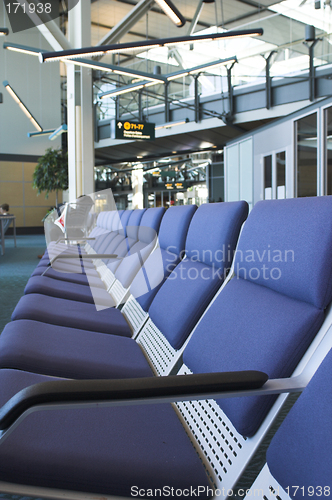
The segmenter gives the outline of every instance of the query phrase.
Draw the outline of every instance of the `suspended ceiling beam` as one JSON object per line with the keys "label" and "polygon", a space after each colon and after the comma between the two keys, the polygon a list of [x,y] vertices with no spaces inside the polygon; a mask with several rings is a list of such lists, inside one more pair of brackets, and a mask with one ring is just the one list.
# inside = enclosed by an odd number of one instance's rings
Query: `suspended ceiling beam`
{"label": "suspended ceiling beam", "polygon": [[[34,3],[35,5],[39,4],[37,0],[28,1],[24,0],[24,2],[26,5],[26,11],[32,21],[40,32],[48,42],[55,51],[62,50],[68,50],[72,48],[70,43],[57,25],[54,20],[51,19],[50,16],[44,13],[40,14],[37,14],[37,10],[33,13],[29,15],[29,4]],[[22,0],[20,4],[23,4]]]}
{"label": "suspended ceiling beam", "polygon": [[154,0],[141,0],[128,14],[101,39],[98,45],[104,45],[116,43],[120,39],[147,13],[154,2]]}

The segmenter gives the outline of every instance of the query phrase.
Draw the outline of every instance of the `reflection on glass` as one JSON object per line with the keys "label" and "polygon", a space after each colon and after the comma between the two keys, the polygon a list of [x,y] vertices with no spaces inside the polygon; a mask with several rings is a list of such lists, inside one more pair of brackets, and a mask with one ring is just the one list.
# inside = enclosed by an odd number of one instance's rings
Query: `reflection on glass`
{"label": "reflection on glass", "polygon": [[332,107],[330,107],[325,110],[325,125],[326,123],[325,129],[326,133],[325,134],[325,151],[327,178],[327,187],[326,194],[331,195],[332,193]]}
{"label": "reflection on glass", "polygon": [[286,196],[286,179],[285,181],[286,175],[286,153],[287,152],[283,151],[276,154],[276,164],[277,186],[277,199],[284,199]]}
{"label": "reflection on glass", "polygon": [[313,113],[297,121],[297,197],[317,196],[317,114]]}
{"label": "reflection on glass", "polygon": [[264,198],[265,200],[272,199],[272,155],[269,155],[264,157]]}

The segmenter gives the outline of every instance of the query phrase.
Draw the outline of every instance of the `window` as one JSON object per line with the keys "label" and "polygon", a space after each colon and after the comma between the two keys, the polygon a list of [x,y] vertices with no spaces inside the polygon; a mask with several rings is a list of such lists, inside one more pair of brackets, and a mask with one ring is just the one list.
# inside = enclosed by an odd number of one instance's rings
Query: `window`
{"label": "window", "polygon": [[317,114],[313,113],[300,119],[296,122],[297,130],[297,197],[317,196]]}
{"label": "window", "polygon": [[277,199],[284,199],[286,196],[286,153],[287,152],[283,151],[276,154],[276,168],[277,190]]}
{"label": "window", "polygon": [[273,198],[272,187],[272,155],[269,155],[264,157],[263,162],[264,160],[264,199],[271,199]]}
{"label": "window", "polygon": [[326,175],[326,181],[327,185],[326,192],[327,195],[332,195],[332,107],[330,107],[325,110],[325,153]]}

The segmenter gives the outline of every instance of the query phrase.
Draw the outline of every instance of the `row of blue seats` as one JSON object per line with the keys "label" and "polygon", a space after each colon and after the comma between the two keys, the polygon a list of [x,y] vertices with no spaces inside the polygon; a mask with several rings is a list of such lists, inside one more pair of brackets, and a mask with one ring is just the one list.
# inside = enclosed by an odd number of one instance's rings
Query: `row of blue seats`
{"label": "row of blue seats", "polygon": [[[100,214],[85,246],[69,247],[59,241],[57,250],[51,247],[31,277],[9,323],[0,336],[0,427],[4,430],[0,443],[0,490],[42,495],[43,491],[61,497],[96,495],[131,497],[170,496],[170,487],[179,498],[198,496],[208,498],[233,488],[270,427],[286,398],[264,391],[266,380],[292,378],[310,365],[323,341],[330,338],[332,287],[332,198],[323,197],[259,202],[247,218],[248,205],[241,202],[189,206]],[[306,459],[315,439],[319,439],[320,453],[329,453],[331,438],[321,439],[322,427],[328,432],[331,421],[331,395],[329,391],[322,409],[315,404],[308,418],[310,423],[322,413],[319,428],[310,428],[310,439],[299,436],[309,424],[303,411],[304,426],[291,423],[299,418],[296,408],[269,451],[272,472],[292,499],[297,494],[289,487],[302,484],[310,497],[309,485],[319,497],[319,487],[332,487],[328,460],[318,460],[313,464]],[[311,382],[303,397],[310,400],[328,391],[317,388],[332,367],[330,354],[324,363],[325,371]],[[290,446],[289,433],[292,439],[291,461],[284,472],[280,457]],[[243,391],[242,397],[225,398],[229,391]],[[104,299],[95,301],[103,294],[110,295],[112,307]],[[254,395],[243,398],[249,388]],[[114,298],[119,287],[123,293]],[[171,405],[162,401],[178,401]]]}

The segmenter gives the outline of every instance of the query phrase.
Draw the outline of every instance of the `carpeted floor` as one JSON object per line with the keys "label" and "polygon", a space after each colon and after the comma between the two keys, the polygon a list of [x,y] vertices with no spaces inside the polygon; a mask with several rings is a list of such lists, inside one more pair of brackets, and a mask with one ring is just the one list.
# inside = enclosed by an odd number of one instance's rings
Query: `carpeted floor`
{"label": "carpeted floor", "polygon": [[17,246],[15,249],[13,238],[9,237],[5,240],[5,253],[0,259],[0,333],[4,327],[10,320],[12,312],[21,296],[23,295],[25,286],[32,272],[39,262],[38,255],[42,254],[46,247],[44,235],[27,235],[23,236],[17,236]]}

